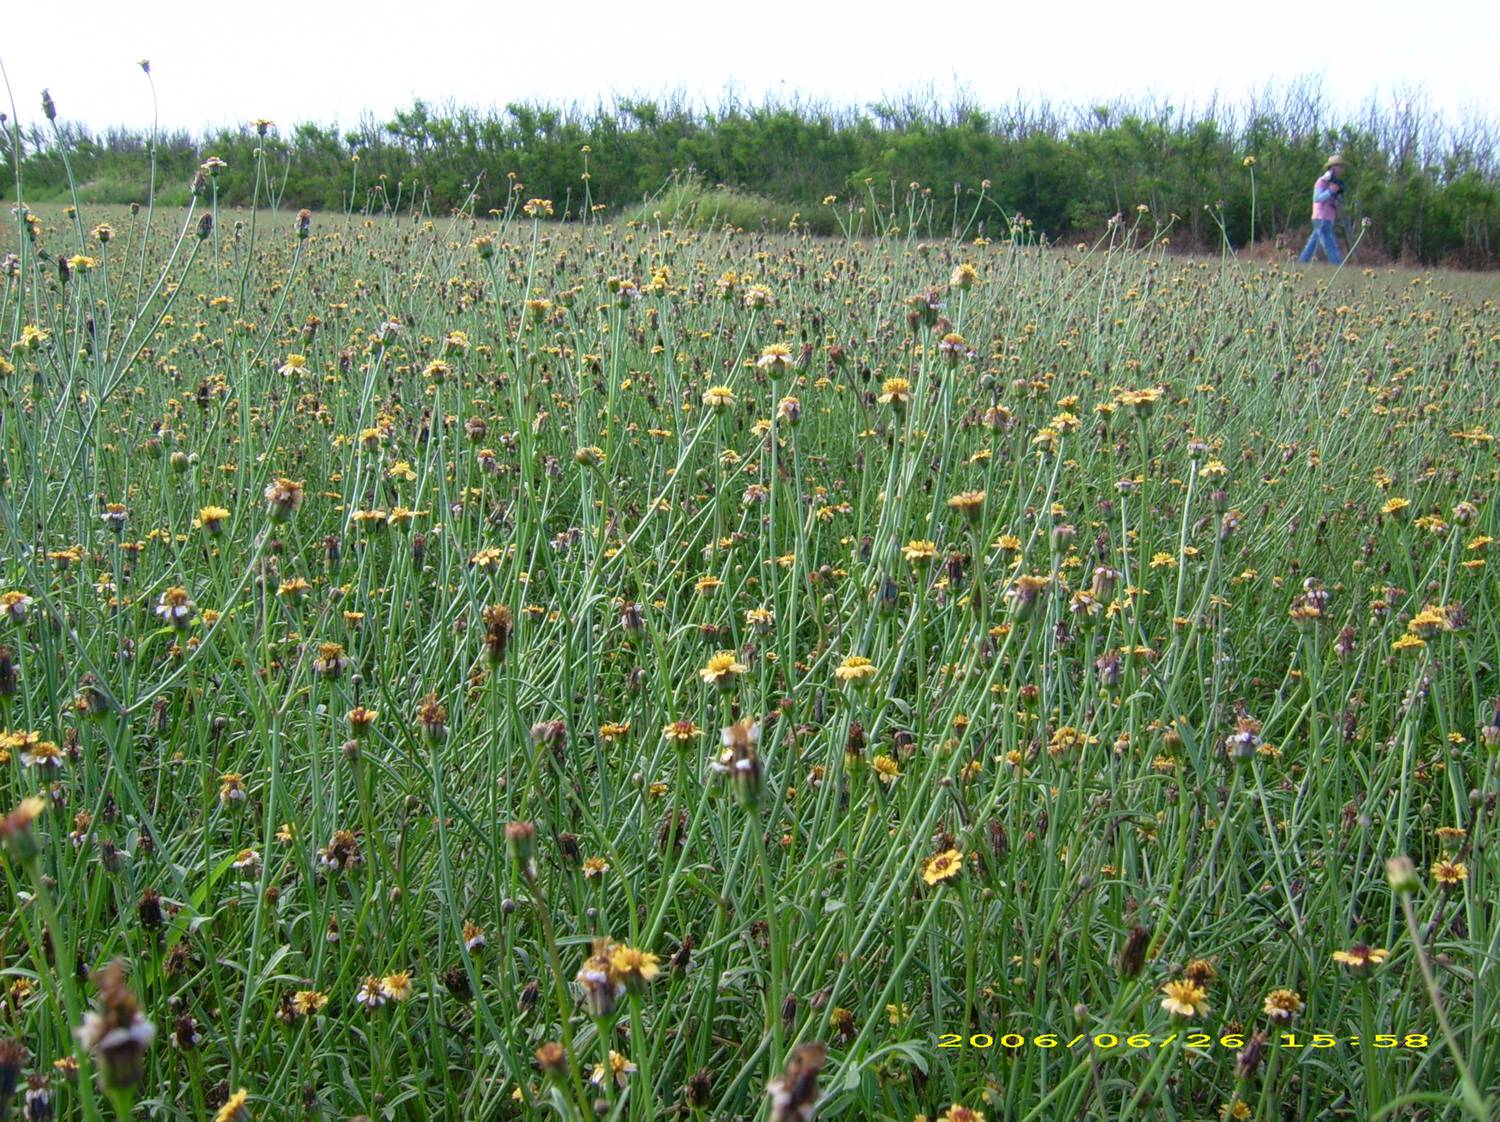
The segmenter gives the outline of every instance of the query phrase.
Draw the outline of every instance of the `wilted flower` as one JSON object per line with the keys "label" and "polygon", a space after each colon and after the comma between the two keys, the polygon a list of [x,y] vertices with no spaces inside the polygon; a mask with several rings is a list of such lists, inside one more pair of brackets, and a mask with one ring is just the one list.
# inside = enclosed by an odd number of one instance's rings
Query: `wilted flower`
{"label": "wilted flower", "polygon": [[608,1078],[617,1087],[622,1088],[628,1085],[628,1076],[637,1071],[637,1065],[621,1054],[611,1049],[609,1053],[609,1068],[607,1072],[603,1064],[594,1064],[589,1082],[602,1086]]}
{"label": "wilted flower", "polygon": [[819,1096],[817,1081],[826,1060],[827,1048],[821,1042],[799,1044],[793,1051],[783,1072],[766,1084],[770,1100],[772,1122],[810,1122],[814,1117]]}
{"label": "wilted flower", "polygon": [[793,370],[793,361],[791,348],[784,344],[774,343],[763,348],[757,363],[758,368],[764,370],[774,381]]}
{"label": "wilted flower", "polygon": [[0,614],[9,622],[16,624],[24,624],[34,602],[32,597],[23,592],[11,590],[0,594]]}
{"label": "wilted flower", "polygon": [[273,522],[282,522],[299,509],[304,499],[303,484],[284,478],[278,478],[266,487],[264,493],[268,515]]}
{"label": "wilted flower", "polygon": [[612,959],[615,947],[608,939],[594,939],[591,954],[586,958],[575,979],[583,992],[583,1003],[590,1015],[600,1020],[613,1015],[619,999],[625,992],[624,984],[613,966]]}
{"label": "wilted flower", "polygon": [[32,826],[47,808],[46,800],[35,795],[24,799],[0,820],[0,843],[16,863],[24,865],[34,859],[40,851]]}
{"label": "wilted flower", "polygon": [[117,959],[93,975],[99,994],[99,1009],[86,1014],[83,1024],[75,1031],[81,1046],[93,1056],[105,1085],[111,1088],[130,1088],[139,1083],[144,1074],[146,1054],[155,1037],[155,1027],[142,1013],[136,997],[126,984],[123,963]]}
{"label": "wilted flower", "polygon": [[761,792],[762,772],[757,752],[761,731],[760,723],[747,717],[723,729],[721,733],[722,750],[716,762],[711,765],[713,771],[729,778],[737,799],[745,808],[753,808],[758,804]]}
{"label": "wilted flower", "polygon": [[181,587],[172,587],[162,593],[154,613],[173,629],[185,629],[191,621],[196,611],[196,606],[190,598],[187,590]]}

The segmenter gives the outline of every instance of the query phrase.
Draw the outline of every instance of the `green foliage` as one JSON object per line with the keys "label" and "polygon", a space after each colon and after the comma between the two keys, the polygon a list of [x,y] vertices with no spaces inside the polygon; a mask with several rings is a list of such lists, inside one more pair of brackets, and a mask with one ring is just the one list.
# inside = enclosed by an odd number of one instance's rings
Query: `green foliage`
{"label": "green foliage", "polygon": [[[1364,244],[1377,255],[1426,263],[1494,264],[1492,232],[1500,222],[1500,179],[1491,129],[1481,121],[1456,132],[1435,124],[1410,104],[1366,112],[1358,123],[1335,119],[1315,87],[1303,85],[1240,109],[1221,105],[1193,113],[1165,104],[1117,104],[1067,112],[1020,103],[994,112],[918,98],[856,110],[797,101],[745,105],[733,99],[711,111],[696,110],[683,99],[624,99],[592,108],[511,103],[500,112],[416,102],[384,123],[368,117],[347,131],[305,122],[262,138],[250,126],[157,138],[158,181],[181,193],[201,159],[214,154],[229,163],[218,184],[221,204],[246,205],[254,196],[254,151],[263,144],[272,161],[272,195],[285,188],[285,205],[354,211],[423,206],[440,213],[471,200],[479,211],[504,211],[514,194],[552,199],[565,217],[577,218],[602,202],[604,217],[650,215],[661,206],[635,204],[690,181],[726,189],[712,200],[685,199],[697,221],[718,213],[748,229],[785,224],[795,212],[825,233],[836,226],[831,215],[813,217],[825,195],[882,196],[879,205],[896,212],[914,183],[933,234],[1003,229],[1017,210],[1053,241],[1091,236],[1114,215],[1145,205],[1160,223],[1174,215],[1177,241],[1201,248],[1300,236],[1308,229],[1310,188],[1330,150],[1350,157],[1348,217],[1374,227]],[[66,192],[65,151],[87,202],[141,201],[151,137],[123,131],[96,136],[69,125],[51,133],[33,127],[23,143],[23,177],[34,201],[61,200]],[[985,179],[993,183],[976,215],[973,204]]]}

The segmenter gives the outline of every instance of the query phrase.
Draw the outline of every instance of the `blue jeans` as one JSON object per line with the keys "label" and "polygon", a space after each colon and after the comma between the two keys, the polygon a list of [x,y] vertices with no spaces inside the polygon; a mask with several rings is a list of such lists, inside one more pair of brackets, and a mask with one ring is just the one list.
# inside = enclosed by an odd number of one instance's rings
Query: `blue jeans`
{"label": "blue jeans", "polygon": [[1309,239],[1299,258],[1299,262],[1308,263],[1314,258],[1316,249],[1321,246],[1329,262],[1334,265],[1342,264],[1342,258],[1335,235],[1334,222],[1326,219],[1313,219],[1312,224],[1312,231]]}

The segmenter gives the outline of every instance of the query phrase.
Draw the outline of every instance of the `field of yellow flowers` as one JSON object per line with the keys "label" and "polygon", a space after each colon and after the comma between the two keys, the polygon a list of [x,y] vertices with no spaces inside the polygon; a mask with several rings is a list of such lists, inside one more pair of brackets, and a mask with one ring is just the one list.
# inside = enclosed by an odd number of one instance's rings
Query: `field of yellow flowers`
{"label": "field of yellow flowers", "polygon": [[1493,843],[1500,750],[1500,586],[1494,577],[1500,346],[1496,285],[1471,278],[1175,258],[1123,228],[1098,245],[1039,249],[1022,228],[988,242],[673,230],[667,223],[557,224],[540,198],[495,215],[216,213],[209,166],[189,211],[16,209],[0,287],[0,804],[6,917],[0,939],[0,1117],[43,1119],[927,1119],[1490,1119],[1500,1090],[1500,866]]}

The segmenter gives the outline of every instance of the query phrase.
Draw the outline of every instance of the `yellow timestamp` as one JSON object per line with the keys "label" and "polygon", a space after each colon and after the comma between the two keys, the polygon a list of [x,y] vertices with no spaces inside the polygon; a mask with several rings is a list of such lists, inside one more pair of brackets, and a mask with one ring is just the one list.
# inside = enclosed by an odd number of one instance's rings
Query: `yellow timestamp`
{"label": "yellow timestamp", "polygon": [[[1013,1051],[1029,1048],[1048,1049],[1143,1050],[1163,1048],[1176,1044],[1189,1049],[1242,1049],[1250,1039],[1242,1032],[1211,1033],[1199,1031],[1167,1034],[1098,1032],[1069,1034],[1050,1033],[1028,1034],[1013,1032],[1001,1034],[974,1033],[967,1036],[956,1033],[940,1034],[938,1048],[984,1050],[996,1048]],[[1376,1049],[1426,1050],[1430,1045],[1429,1036],[1423,1033],[1375,1034],[1369,1038],[1323,1033],[1304,1034],[1283,1032],[1264,1040],[1265,1044],[1286,1049],[1320,1049],[1367,1046]]]}

